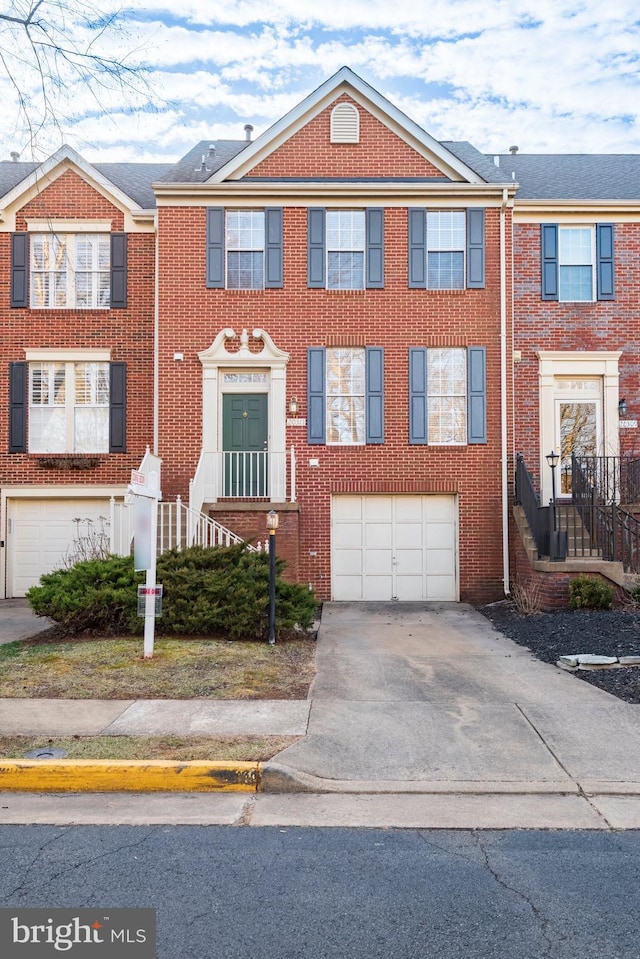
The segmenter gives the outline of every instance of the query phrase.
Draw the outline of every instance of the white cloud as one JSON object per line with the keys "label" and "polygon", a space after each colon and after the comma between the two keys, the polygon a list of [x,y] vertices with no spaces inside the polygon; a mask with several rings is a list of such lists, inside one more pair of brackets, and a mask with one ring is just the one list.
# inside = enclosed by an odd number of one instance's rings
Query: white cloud
{"label": "white cloud", "polygon": [[[488,153],[519,141],[522,150],[640,152],[640,130],[637,82],[640,42],[636,0],[581,0],[498,0],[481,6],[476,0],[395,0],[394,4],[377,0],[238,0],[182,0],[178,12],[169,0],[132,0],[132,17],[121,36],[104,49],[116,55],[125,49],[146,62],[152,102],[145,107],[144,92],[100,91],[100,102],[107,116],[100,116],[88,89],[70,82],[57,99],[61,130],[48,130],[39,143],[41,150],[63,137],[78,148],[112,152],[119,147],[123,158],[181,156],[191,144],[187,138],[241,137],[244,122],[253,122],[258,135],[345,63],[439,139],[467,139]],[[0,76],[0,140],[8,149],[25,142],[26,133],[17,129],[15,96]],[[20,88],[37,102],[37,91],[21,67],[17,67]],[[103,10],[115,9],[113,0],[104,0]]]}

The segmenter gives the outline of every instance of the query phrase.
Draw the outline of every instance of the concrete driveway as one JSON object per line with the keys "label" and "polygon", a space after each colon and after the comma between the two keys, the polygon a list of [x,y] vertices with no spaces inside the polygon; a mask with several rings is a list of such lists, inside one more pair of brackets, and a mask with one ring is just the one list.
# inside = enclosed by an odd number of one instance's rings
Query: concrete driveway
{"label": "concrete driveway", "polygon": [[640,784],[640,707],[629,705],[551,665],[541,663],[527,651],[502,635],[477,611],[463,604],[325,603],[318,641],[318,674],[310,693],[312,699],[308,735],[267,764],[267,771],[282,787],[290,777],[292,788],[359,790],[370,788],[424,791],[427,782],[430,790],[560,792],[620,792],[624,784]]}
{"label": "concrete driveway", "polygon": [[26,599],[19,598],[0,600],[0,645],[31,637],[50,628],[54,625],[50,620],[36,616],[32,611]]}

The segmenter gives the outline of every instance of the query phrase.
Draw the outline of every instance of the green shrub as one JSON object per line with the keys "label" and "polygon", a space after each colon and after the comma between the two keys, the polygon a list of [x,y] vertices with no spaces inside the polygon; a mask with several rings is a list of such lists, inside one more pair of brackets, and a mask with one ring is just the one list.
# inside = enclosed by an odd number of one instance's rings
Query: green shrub
{"label": "green shrub", "polygon": [[[157,634],[204,635],[224,634],[231,639],[266,639],[268,634],[268,606],[269,558],[267,553],[250,552],[243,545],[211,548],[194,547],[180,551],[174,550],[159,556],[157,566],[157,581],[163,584],[162,615],[156,622]],[[44,575],[38,585],[28,591],[27,597],[34,611],[59,623],[71,634],[87,630],[106,635],[142,632],[144,620],[137,615],[137,586],[144,581],[144,573],[134,573],[131,557],[110,557],[105,560],[90,560]],[[276,591],[276,631],[282,634],[298,629],[308,630],[314,621],[317,602],[313,593],[303,586],[284,581],[281,576],[285,563],[277,560]]]}
{"label": "green shrub", "polygon": [[569,605],[571,609],[612,609],[614,593],[613,587],[598,578],[583,575],[575,578],[569,582]]}

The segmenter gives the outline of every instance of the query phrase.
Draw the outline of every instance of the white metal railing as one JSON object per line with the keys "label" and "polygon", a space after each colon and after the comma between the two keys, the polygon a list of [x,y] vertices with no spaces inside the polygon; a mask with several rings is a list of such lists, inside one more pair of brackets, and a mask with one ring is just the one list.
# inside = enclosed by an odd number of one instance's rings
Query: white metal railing
{"label": "white metal railing", "polygon": [[294,447],[289,452],[265,451],[232,451],[202,452],[196,472],[190,484],[190,508],[200,511],[205,502],[215,502],[221,499],[267,499],[273,502],[296,501],[296,461]]}
{"label": "white metal railing", "polygon": [[[206,547],[235,545],[243,542],[243,538],[202,512],[196,512],[182,502],[179,496],[175,502],[159,502],[159,519],[158,523],[159,537],[158,548],[160,553],[173,548],[181,548],[193,545]],[[260,551],[264,548],[260,542],[256,546],[248,545],[247,549],[251,551]]]}
{"label": "white metal railing", "polygon": [[114,555],[125,556],[130,554],[133,537],[133,508],[127,497],[124,501],[117,502],[113,496],[110,499],[110,553]]}

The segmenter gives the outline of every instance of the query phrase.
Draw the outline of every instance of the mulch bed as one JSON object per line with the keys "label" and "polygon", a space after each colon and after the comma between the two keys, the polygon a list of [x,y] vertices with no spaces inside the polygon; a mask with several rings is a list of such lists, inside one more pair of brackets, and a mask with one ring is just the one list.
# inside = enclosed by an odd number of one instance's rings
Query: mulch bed
{"label": "mulch bed", "polygon": [[[605,611],[572,611],[568,610],[522,615],[513,602],[504,601],[484,607],[480,610],[500,632],[520,645],[528,648],[539,660],[555,664],[561,655],[590,654],[618,657],[640,655],[640,611],[634,608]],[[579,679],[590,683],[629,703],[640,704],[640,666],[597,670],[578,670],[574,675]]]}

